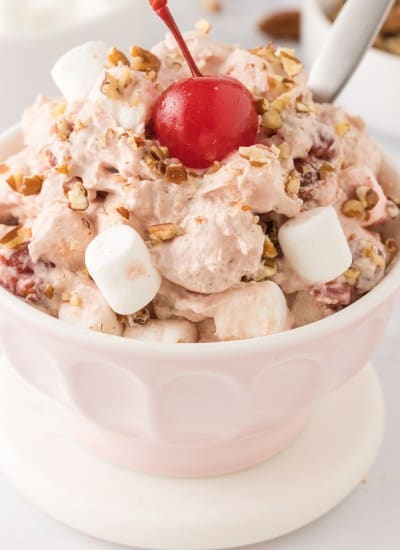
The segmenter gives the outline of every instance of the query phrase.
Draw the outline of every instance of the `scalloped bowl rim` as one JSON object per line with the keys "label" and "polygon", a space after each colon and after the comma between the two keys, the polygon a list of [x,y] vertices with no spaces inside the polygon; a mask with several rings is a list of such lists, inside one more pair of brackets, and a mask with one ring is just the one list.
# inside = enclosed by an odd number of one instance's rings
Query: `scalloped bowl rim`
{"label": "scalloped bowl rim", "polygon": [[[214,358],[223,355],[245,355],[274,347],[279,348],[306,343],[313,339],[326,337],[330,333],[346,325],[350,325],[363,318],[400,290],[400,263],[399,257],[379,284],[356,302],[346,307],[342,310],[328,317],[304,326],[265,336],[250,339],[208,343],[193,343],[177,344],[139,341],[80,328],[68,324],[39,310],[13,295],[8,291],[0,287],[0,304],[5,303],[9,308],[13,309],[15,314],[34,323],[36,327],[42,327],[61,338],[105,348],[109,351],[124,352],[136,352],[143,356],[181,359],[206,356]],[[0,150],[7,137],[11,139],[20,132],[20,125],[16,125],[0,134]],[[388,156],[386,161],[392,164]]]}

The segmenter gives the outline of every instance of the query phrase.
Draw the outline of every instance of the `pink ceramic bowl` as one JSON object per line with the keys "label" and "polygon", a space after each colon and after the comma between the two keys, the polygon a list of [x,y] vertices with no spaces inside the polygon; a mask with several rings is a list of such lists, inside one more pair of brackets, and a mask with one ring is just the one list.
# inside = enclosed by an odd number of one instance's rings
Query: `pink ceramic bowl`
{"label": "pink ceramic bowl", "polygon": [[[343,311],[317,323],[287,332],[253,340],[207,344],[154,345],[77,329],[41,313],[0,288],[0,340],[9,362],[29,383],[64,406],[76,436],[99,455],[122,466],[154,474],[185,476],[201,476],[232,472],[265,460],[286,447],[300,434],[321,398],[357,373],[369,360],[381,338],[394,305],[400,285],[400,263],[397,263],[381,283],[365,297]],[[21,147],[21,133],[16,127],[0,137],[0,162]]]}

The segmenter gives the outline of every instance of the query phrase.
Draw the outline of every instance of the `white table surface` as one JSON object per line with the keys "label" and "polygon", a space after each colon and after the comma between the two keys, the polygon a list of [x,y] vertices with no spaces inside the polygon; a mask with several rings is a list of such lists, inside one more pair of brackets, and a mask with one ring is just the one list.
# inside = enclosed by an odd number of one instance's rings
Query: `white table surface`
{"label": "white table surface", "polygon": [[[275,541],[251,547],[252,550],[372,550],[398,550],[400,546],[400,442],[399,437],[400,415],[400,349],[399,340],[400,306],[395,313],[385,337],[374,359],[381,378],[387,405],[387,432],[380,455],[368,478],[349,499],[323,519],[291,535]],[[49,519],[26,502],[0,472],[0,550],[120,550],[120,547],[85,537],[66,528]],[[225,41],[240,42],[248,46],[262,42],[262,37],[255,32],[255,23],[268,9],[283,5],[294,5],[301,0],[229,0],[231,7],[224,15],[224,20],[215,19],[215,34]],[[178,15],[184,26],[190,27],[192,21],[203,15],[199,10],[183,10],[186,0],[172,0],[180,11]],[[381,138],[386,148],[400,161],[400,145]]]}

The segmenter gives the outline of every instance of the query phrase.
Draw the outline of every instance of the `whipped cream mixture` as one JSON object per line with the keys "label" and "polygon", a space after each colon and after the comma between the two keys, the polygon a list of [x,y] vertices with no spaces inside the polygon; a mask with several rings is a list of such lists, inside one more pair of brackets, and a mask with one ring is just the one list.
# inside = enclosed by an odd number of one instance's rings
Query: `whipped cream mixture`
{"label": "whipped cream mixture", "polygon": [[[102,73],[86,100],[68,103],[60,98],[40,97],[23,116],[24,150],[0,164],[0,285],[48,314],[81,327],[140,340],[183,342],[223,341],[263,336],[316,321],[343,309],[373,288],[384,276],[398,250],[394,239],[380,236],[382,224],[398,215],[398,208],[383,173],[381,151],[367,133],[362,121],[331,105],[314,104],[303,68],[291,50],[261,47],[251,51],[213,41],[204,25],[184,36],[203,74],[224,74],[240,80],[255,97],[259,113],[259,132],[255,146],[241,148],[202,172],[185,166],[154,139],[150,123],[153,103],[171,83],[191,75],[171,35],[149,52],[133,46],[130,57],[111,48]],[[107,304],[85,267],[85,250],[97,234],[117,224],[128,224],[142,236],[150,251],[153,264],[163,278],[160,290],[148,307],[132,315],[118,316]],[[334,206],[348,242],[354,260],[348,270],[332,281],[318,284],[301,278],[283,254],[277,237],[281,224],[305,211],[324,206]]]}

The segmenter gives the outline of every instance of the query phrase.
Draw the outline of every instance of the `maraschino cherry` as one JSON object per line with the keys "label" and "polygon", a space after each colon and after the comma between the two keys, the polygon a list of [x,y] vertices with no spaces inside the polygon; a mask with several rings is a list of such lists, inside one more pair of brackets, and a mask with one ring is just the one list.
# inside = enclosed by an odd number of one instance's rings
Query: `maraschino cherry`
{"label": "maraschino cherry", "polygon": [[240,147],[254,145],[258,129],[258,116],[254,99],[246,87],[236,79],[224,76],[203,76],[198,68],[168,7],[168,0],[150,0],[151,6],[172,32],[189,66],[193,76],[173,84],[161,95],[154,108],[152,123],[157,138],[163,146],[167,146],[172,156],[176,157],[185,165],[192,168],[201,169],[207,168],[215,161],[219,161]]}

